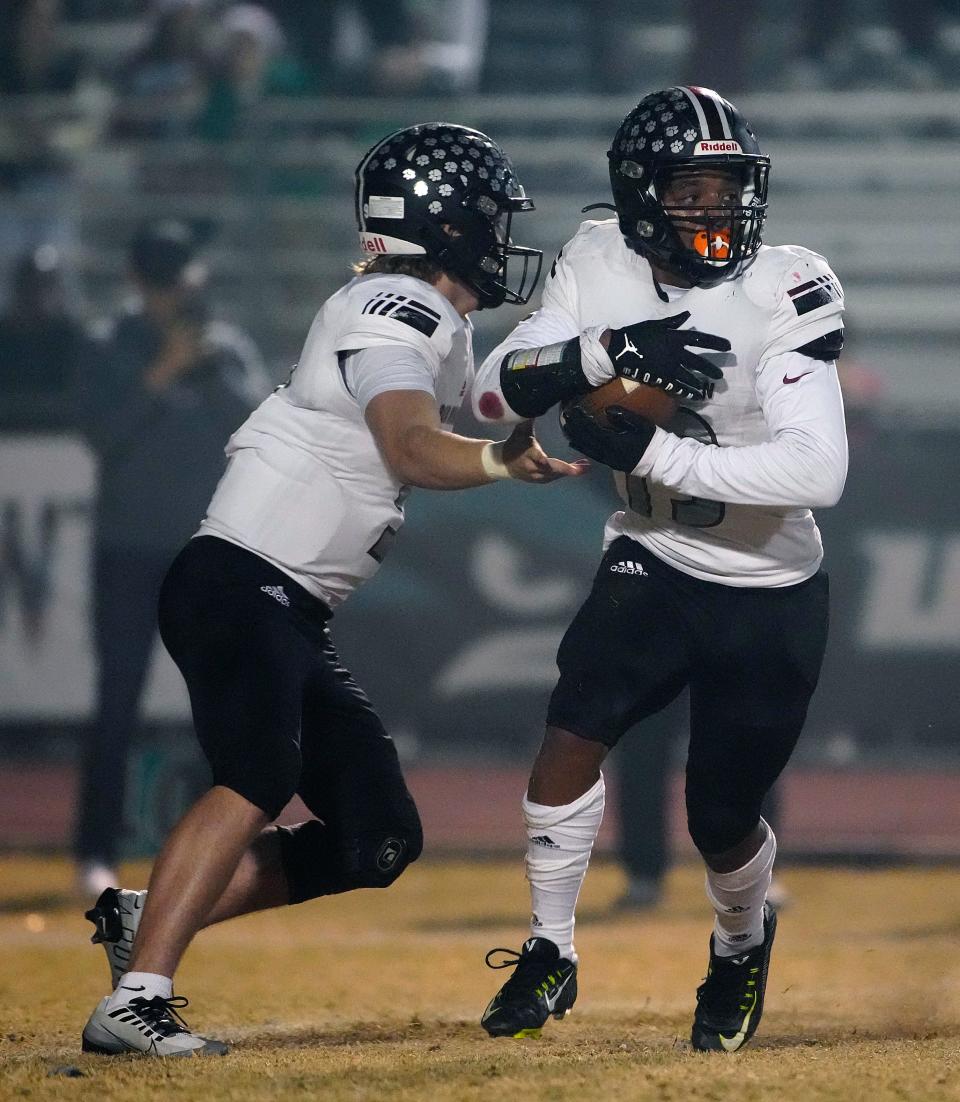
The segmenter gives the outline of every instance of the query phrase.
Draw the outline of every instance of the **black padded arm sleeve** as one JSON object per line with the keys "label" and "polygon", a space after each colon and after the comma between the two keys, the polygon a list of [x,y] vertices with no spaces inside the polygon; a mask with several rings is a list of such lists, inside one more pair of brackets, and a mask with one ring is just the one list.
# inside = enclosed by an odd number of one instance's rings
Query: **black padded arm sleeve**
{"label": "black padded arm sleeve", "polygon": [[822,336],[797,349],[799,353],[813,359],[828,361],[834,361],[839,359],[844,343],[844,329],[838,329]]}
{"label": "black padded arm sleeve", "polygon": [[500,365],[500,384],[503,397],[513,411],[523,417],[538,417],[555,405],[592,389],[582,371],[579,339],[575,338],[568,341],[540,348],[516,350],[505,355]]}

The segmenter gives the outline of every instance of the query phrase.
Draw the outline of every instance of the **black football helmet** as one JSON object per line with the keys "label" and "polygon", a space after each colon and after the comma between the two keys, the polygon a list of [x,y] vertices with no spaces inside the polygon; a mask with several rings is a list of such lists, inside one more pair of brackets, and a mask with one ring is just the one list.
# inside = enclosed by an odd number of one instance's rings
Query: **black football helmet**
{"label": "black football helmet", "polygon": [[[526,197],[510,161],[497,144],[481,132],[458,125],[436,122],[402,129],[379,141],[363,158],[356,170],[356,214],[362,250],[371,255],[427,255],[444,270],[458,277],[478,295],[481,307],[527,303],[536,287],[542,263],[542,251],[512,244],[510,237],[513,214],[535,209],[532,201]],[[508,262],[511,257],[523,258],[518,275],[508,283]]]}
{"label": "black football helmet", "polygon": [[[623,120],[608,152],[610,179],[621,231],[631,249],[684,278],[694,286],[709,287],[739,274],[758,252],[766,214],[769,158],[762,154],[756,136],[736,108],[711,89],[684,86],[671,88],[646,96]],[[666,186],[680,175],[695,173],[708,167],[730,172],[739,180],[740,204],[689,210],[664,206]],[[677,224],[694,233],[692,246],[685,244],[677,230]]]}

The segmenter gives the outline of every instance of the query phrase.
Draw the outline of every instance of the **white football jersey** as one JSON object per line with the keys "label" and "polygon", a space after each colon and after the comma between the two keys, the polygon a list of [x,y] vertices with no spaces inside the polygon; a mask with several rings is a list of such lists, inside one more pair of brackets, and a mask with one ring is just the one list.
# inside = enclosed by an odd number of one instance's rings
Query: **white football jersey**
{"label": "white football jersey", "polygon": [[684,327],[727,337],[732,345],[730,354],[694,349],[725,370],[706,401],[681,408],[668,433],[660,428],[633,474],[614,476],[626,508],[610,517],[605,534],[606,543],[624,533],[676,568],[701,579],[736,586],[783,586],[798,583],[817,571],[823,551],[810,506],[835,503],[846,475],[847,450],[842,403],[835,364],[802,356],[794,350],[842,327],[843,294],[838,280],[821,256],[797,246],[762,247],[753,263],[737,278],[710,288],[664,288],[671,301],[664,303],[657,294],[648,262],[627,247],[615,220],[587,221],[561,252],[546,283],[540,309],[523,321],[480,367],[474,389],[474,412],[481,420],[520,420],[509,411],[498,417],[489,414],[506,408],[499,389],[500,362],[507,352],[580,338],[584,352],[601,330],[690,311]]}
{"label": "white football jersey", "polygon": [[[332,607],[340,603],[363,581],[373,575],[403,521],[403,502],[408,490],[387,467],[365,421],[360,404],[348,385],[347,354],[359,350],[394,348],[406,369],[388,389],[419,389],[434,394],[444,428],[449,429],[473,375],[472,327],[441,293],[424,281],[403,275],[369,275],[355,278],[324,303],[310,328],[300,360],[289,381],[265,400],[230,439],[226,451],[229,461],[198,534],[213,534],[247,548],[278,567]],[[410,364],[423,368],[415,376]]]}

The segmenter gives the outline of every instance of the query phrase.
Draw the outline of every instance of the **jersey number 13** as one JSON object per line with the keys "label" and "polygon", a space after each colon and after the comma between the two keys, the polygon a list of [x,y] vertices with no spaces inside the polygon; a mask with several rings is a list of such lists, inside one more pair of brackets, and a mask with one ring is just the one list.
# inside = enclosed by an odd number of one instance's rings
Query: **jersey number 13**
{"label": "jersey number 13", "polygon": [[[670,498],[671,518],[674,522],[697,528],[707,528],[716,526],[723,522],[725,511],[724,503],[696,497]],[[676,435],[695,439],[704,444],[717,444],[717,438],[709,422],[699,414],[685,407],[681,407],[669,426],[669,430]],[[631,475],[626,478],[626,498],[631,509],[639,515],[654,517],[654,502],[646,478]]]}

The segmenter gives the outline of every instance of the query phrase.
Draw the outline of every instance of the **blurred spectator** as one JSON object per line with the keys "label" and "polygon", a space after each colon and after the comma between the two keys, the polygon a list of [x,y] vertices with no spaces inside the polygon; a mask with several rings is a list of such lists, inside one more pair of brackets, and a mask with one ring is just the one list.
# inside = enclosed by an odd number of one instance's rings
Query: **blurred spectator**
{"label": "blurred spectator", "polygon": [[238,136],[242,126],[244,109],[268,95],[301,95],[313,90],[308,73],[284,48],[284,36],[276,19],[261,5],[240,2],[228,8],[219,22],[220,43],[215,55],[215,65],[207,102],[199,120],[198,131],[202,137],[212,140],[223,140]]}
{"label": "blurred spectator", "polygon": [[0,7],[0,94],[60,94],[72,92],[76,87],[81,71],[81,59],[78,53],[61,50],[57,41],[57,29],[60,17],[60,0],[5,0]]}
{"label": "blurred spectator", "polygon": [[0,322],[0,426],[7,430],[41,430],[70,428],[73,416],[70,402],[86,340],[82,325],[68,310],[60,257],[54,246],[44,245],[20,255],[12,273],[10,298]]}
{"label": "blurred spectator", "polygon": [[[207,0],[155,0],[155,15],[147,41],[128,61],[121,76],[121,85],[126,97],[117,114],[114,127],[117,136],[176,136],[188,133],[206,94],[210,75],[206,41],[209,18]],[[142,114],[138,109],[146,100],[150,115]]]}
{"label": "blurred spectator", "polygon": [[198,92],[204,85],[207,73],[207,60],[204,48],[206,13],[204,0],[157,0],[155,20],[148,40],[129,62],[125,82],[126,91],[136,95],[157,95],[178,97]]}
{"label": "blurred spectator", "polygon": [[310,71],[312,83],[322,89],[339,93],[367,95],[375,92],[408,91],[419,83],[423,74],[422,62],[416,48],[408,3],[385,4],[379,0],[313,0],[309,4],[298,0],[267,0],[267,4],[276,15],[299,51],[303,63]]}
{"label": "blurred spectator", "polygon": [[825,86],[839,88],[925,89],[956,82],[956,49],[951,50],[948,29],[960,27],[960,11],[955,0],[919,0],[911,5],[889,2],[865,5],[861,0],[808,0],[799,16],[796,57],[787,69],[786,82],[793,87]]}
{"label": "blurred spectator", "polygon": [[475,91],[479,82],[485,54],[489,14],[487,0],[420,0],[412,5],[412,39],[415,44],[386,57],[380,73],[380,82],[388,88],[400,89],[407,87],[418,93],[431,94],[465,93]]}
{"label": "blurred spectator", "polygon": [[84,432],[99,461],[99,491],[94,520],[93,592],[93,635],[98,659],[97,710],[84,755],[75,842],[79,889],[93,895],[115,881],[112,870],[122,841],[126,762],[155,636],[155,606],[160,581],[176,550],[195,531],[224,466],[223,447],[231,433],[270,388],[254,346],[242,333],[210,317],[193,232],[179,221],[159,221],[144,225],[132,242],[129,265],[138,303],[118,317],[91,361],[81,386]]}
{"label": "blurred spectator", "polygon": [[[4,266],[23,251],[49,242],[62,250],[68,248],[73,232],[73,214],[66,209],[72,165],[67,145],[76,134],[72,103],[81,71],[79,55],[62,51],[57,42],[59,0],[3,0],[0,4],[0,94],[7,96],[0,111],[0,266]],[[47,96],[69,97],[70,103],[48,102]]]}

